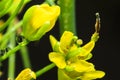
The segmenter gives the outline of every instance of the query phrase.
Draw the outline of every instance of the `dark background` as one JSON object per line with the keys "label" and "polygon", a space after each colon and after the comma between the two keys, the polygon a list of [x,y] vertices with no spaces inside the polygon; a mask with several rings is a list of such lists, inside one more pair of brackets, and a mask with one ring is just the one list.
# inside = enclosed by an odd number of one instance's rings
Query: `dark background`
{"label": "dark background", "polygon": [[[120,54],[119,47],[120,43],[119,42],[119,36],[118,32],[119,32],[120,16],[120,1],[118,0],[76,0],[76,22],[77,34],[79,37],[79,38],[83,39],[85,45],[90,39],[90,37],[94,31],[95,17],[95,13],[98,12],[100,13],[101,19],[101,23],[100,38],[96,44],[96,45],[93,51],[92,50],[93,56],[94,57],[90,60],[93,64],[94,63],[96,69],[105,71],[106,73],[105,77],[99,80],[118,80],[119,78],[119,73],[120,67],[118,66],[119,64],[119,52]],[[43,37],[42,38],[42,39],[36,42],[31,42],[28,46],[29,51],[33,70],[36,71],[51,63],[48,58],[48,53],[53,50],[52,49],[49,42],[49,36],[50,34],[54,35],[59,41],[59,25],[58,20],[54,28]],[[57,80],[57,69],[56,67],[52,69],[38,78],[36,79],[39,80]],[[21,59],[20,54],[17,54],[16,69],[16,75],[20,72],[23,67]],[[27,10],[27,8],[35,4],[40,4],[45,0],[33,0],[26,5],[23,12],[18,16],[21,18],[22,18],[22,14]],[[5,64],[6,60],[4,63],[7,67],[7,64]],[[5,68],[5,66],[3,70],[7,69]],[[7,79],[2,79],[5,80]]]}

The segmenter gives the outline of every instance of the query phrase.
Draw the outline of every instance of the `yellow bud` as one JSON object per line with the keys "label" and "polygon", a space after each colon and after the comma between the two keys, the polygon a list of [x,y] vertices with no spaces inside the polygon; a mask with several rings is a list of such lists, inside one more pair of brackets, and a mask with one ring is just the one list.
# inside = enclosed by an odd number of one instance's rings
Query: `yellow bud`
{"label": "yellow bud", "polygon": [[60,12],[60,7],[56,5],[50,6],[47,4],[43,4],[39,5],[35,5],[29,8],[26,12],[23,18],[23,36],[26,38],[31,41],[38,40],[41,36],[44,35],[45,34],[38,34],[40,35],[40,37],[38,36],[36,37],[38,38],[34,38],[34,36],[38,33],[39,33],[40,30],[40,29],[46,25],[48,27],[44,28],[42,29],[44,30],[41,30],[43,33],[45,33],[52,29],[55,24],[56,21],[58,16],[59,16]]}
{"label": "yellow bud", "polygon": [[32,69],[27,68],[23,70],[22,70],[15,80],[32,80],[36,79],[36,76],[34,72],[32,71],[30,70]]}

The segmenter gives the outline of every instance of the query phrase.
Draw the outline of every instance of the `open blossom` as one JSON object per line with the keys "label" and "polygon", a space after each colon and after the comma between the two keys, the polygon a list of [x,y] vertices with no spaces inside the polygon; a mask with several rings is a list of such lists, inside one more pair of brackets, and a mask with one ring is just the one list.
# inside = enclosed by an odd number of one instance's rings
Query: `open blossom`
{"label": "open blossom", "polygon": [[91,52],[95,45],[95,43],[98,38],[98,34],[96,33],[92,34],[94,35],[92,36],[90,41],[86,44],[82,46],[78,43],[79,39],[75,36],[74,35],[72,32],[66,31],[65,31],[60,39],[60,41],[58,41],[52,36],[50,36],[50,39],[53,50],[54,51],[49,53],[49,57],[50,61],[55,63],[59,70],[58,69],[58,73],[61,73],[62,72],[62,74],[60,74],[60,76],[63,75],[63,74],[67,76],[69,79],[65,79],[64,77],[60,77],[57,79],[62,80],[72,80],[76,79],[89,80],[94,79],[101,78],[106,74],[102,71],[96,70],[93,64],[87,61],[89,59],[92,57],[92,53]]}
{"label": "open blossom", "polygon": [[39,38],[47,32],[51,30],[55,24],[56,21],[60,13],[60,7],[56,5],[50,6],[49,5],[44,3],[44,4],[39,5],[35,5],[29,8],[25,14],[23,18],[23,36],[27,39],[31,41],[38,40],[39,40]]}

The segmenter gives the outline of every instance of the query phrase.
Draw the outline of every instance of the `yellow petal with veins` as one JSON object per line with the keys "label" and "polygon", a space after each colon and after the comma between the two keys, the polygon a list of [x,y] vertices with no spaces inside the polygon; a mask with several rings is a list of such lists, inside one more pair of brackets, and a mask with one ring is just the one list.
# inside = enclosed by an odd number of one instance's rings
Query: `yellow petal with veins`
{"label": "yellow petal with veins", "polygon": [[105,75],[106,74],[102,71],[100,71],[96,70],[98,71],[93,71],[85,73],[82,77],[81,79],[84,80],[91,80],[104,77]]}
{"label": "yellow petal with veins", "polygon": [[68,52],[68,51],[70,48],[73,37],[73,33],[68,31],[65,31],[60,39],[60,46],[61,50],[65,53]]}
{"label": "yellow petal with veins", "polygon": [[90,53],[93,49],[95,45],[95,42],[93,41],[91,41],[89,42],[82,47],[82,49],[83,49],[87,52],[85,53]]}
{"label": "yellow petal with veins", "polygon": [[63,69],[66,67],[65,57],[64,56],[60,54],[55,52],[51,52],[50,54],[49,52],[49,58],[51,62],[55,63],[58,68]]}
{"label": "yellow petal with veins", "polygon": [[94,70],[94,65],[93,64],[88,62],[84,60],[79,60],[75,62],[70,64],[70,66],[72,66],[73,67],[75,71],[80,72],[85,72],[94,71],[95,69]]}

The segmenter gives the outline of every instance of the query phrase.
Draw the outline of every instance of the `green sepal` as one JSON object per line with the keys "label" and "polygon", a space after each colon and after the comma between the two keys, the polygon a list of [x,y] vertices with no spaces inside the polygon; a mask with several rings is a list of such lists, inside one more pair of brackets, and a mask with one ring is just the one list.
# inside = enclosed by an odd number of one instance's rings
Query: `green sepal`
{"label": "green sepal", "polygon": [[92,40],[96,42],[99,38],[99,33],[96,32],[92,35],[91,40]]}
{"label": "green sepal", "polygon": [[75,79],[70,78],[68,75],[66,75],[64,71],[60,69],[58,69],[58,80],[77,80]]}
{"label": "green sepal", "polygon": [[33,27],[29,27],[31,26],[30,21],[30,20],[33,16],[33,13],[36,6],[33,6],[29,8],[24,15],[23,20],[23,24],[22,29],[23,35],[26,39],[27,38],[32,35],[33,31],[34,33],[35,31]]}
{"label": "green sepal", "polygon": [[42,25],[37,31],[36,29],[36,33],[35,31],[30,37],[29,35],[28,40],[33,41],[38,40],[45,34],[48,29],[50,25],[50,21],[47,21],[43,24],[45,25]]}
{"label": "green sepal", "polygon": [[59,52],[59,41],[55,40],[57,39],[51,35],[49,37],[50,41],[53,51],[58,52]]}

